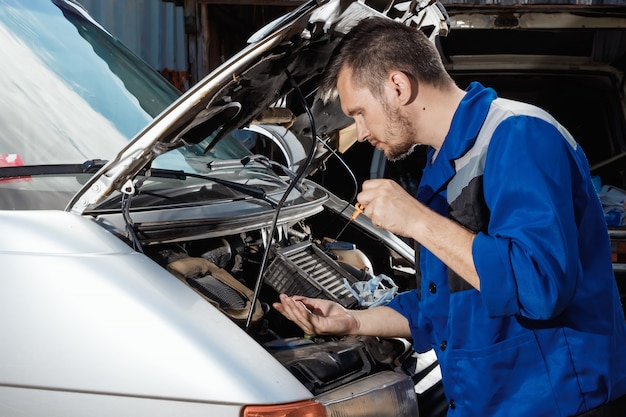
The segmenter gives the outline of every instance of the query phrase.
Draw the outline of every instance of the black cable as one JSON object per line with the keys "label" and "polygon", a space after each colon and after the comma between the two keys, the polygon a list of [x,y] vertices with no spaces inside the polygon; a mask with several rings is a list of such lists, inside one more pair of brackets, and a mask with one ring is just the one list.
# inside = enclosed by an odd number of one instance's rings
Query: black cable
{"label": "black cable", "polygon": [[302,92],[289,71],[284,70],[293,88],[301,102],[309,118],[311,126],[311,134],[313,138],[311,149],[304,163],[299,168],[294,179],[289,184],[283,196],[276,207],[274,216],[270,230],[269,239],[264,251],[259,270],[251,302],[251,306],[246,320],[245,329],[248,333],[250,329],[251,322],[254,311],[255,305],[258,300],[266,264],[269,257],[269,253],[271,248],[271,241],[275,233],[280,212],[287,198],[291,192],[301,180],[304,175],[307,171],[313,160],[316,149],[316,131],[314,119],[309,106]]}
{"label": "black cable", "polygon": [[[350,207],[351,202],[355,200],[358,192],[358,182],[354,173],[340,155],[331,147],[327,143],[323,141],[319,138],[317,138],[331,153],[340,163],[344,168],[348,172],[352,179],[354,184],[354,192],[351,198],[347,200],[347,204],[339,211],[339,214],[343,213],[346,209]],[[335,240],[338,240],[341,234],[345,231],[346,227],[344,227],[336,237]],[[346,226],[351,221],[347,221]]]}
{"label": "black cable", "polygon": [[341,164],[351,177],[354,185],[354,191],[352,196],[348,201],[348,205],[355,200],[358,192],[358,182],[356,177],[354,173],[351,169],[343,159],[336,151],[320,138],[316,139],[321,142]]}

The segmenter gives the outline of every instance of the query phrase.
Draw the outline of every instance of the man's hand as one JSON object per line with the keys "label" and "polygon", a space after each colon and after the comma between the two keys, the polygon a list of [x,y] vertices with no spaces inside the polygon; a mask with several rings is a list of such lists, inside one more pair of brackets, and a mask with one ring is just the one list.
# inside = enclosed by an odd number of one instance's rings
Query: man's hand
{"label": "man's hand", "polygon": [[364,207],[364,214],[371,219],[372,223],[377,227],[405,237],[412,238],[426,248],[475,288],[480,290],[480,281],[474,263],[472,252],[472,245],[476,234],[450,219],[433,211],[418,201],[404,190],[399,184],[391,180],[383,179],[376,179],[363,182],[362,191],[357,197],[358,202]]}
{"label": "man's hand", "polygon": [[411,237],[412,227],[416,220],[426,208],[398,184],[394,181],[385,179],[366,180],[362,186],[362,190],[357,197],[359,203],[366,208],[364,210],[365,215],[371,219],[373,224],[377,227],[405,237]]}
{"label": "man's hand", "polygon": [[321,299],[313,299],[296,295],[290,297],[284,294],[280,294],[280,303],[274,303],[273,307],[287,318],[297,324],[306,334],[313,335],[321,335],[328,334],[341,335],[354,334],[357,332],[359,325],[358,321],[351,312],[333,301]]}
{"label": "man's hand", "polygon": [[274,303],[273,307],[290,320],[297,324],[308,335],[353,335],[387,337],[411,337],[407,319],[394,309],[384,306],[361,310],[350,310],[333,301],[322,299],[314,299],[296,295],[290,297],[281,293],[279,303]]}

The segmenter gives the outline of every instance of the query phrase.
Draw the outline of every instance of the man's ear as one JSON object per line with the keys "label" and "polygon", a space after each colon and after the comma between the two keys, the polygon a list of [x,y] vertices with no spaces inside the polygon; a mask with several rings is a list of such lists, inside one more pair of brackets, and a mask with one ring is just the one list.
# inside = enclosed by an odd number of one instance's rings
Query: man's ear
{"label": "man's ear", "polygon": [[389,73],[388,83],[393,92],[394,97],[400,105],[406,105],[417,96],[417,83],[413,83],[411,79],[406,74],[401,71],[393,71]]}

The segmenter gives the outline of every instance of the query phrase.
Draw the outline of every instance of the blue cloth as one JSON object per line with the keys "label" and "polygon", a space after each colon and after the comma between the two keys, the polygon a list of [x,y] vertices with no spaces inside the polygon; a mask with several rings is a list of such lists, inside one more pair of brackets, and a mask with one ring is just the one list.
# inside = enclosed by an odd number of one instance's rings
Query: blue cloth
{"label": "blue cloth", "polygon": [[[481,292],[470,287],[425,248],[418,248],[418,290],[399,294],[388,305],[408,318],[416,351],[435,349],[441,366],[446,395],[451,404],[447,416],[538,417],[572,416],[593,408],[626,393],[626,326],[612,269],[609,239],[600,202],[591,180],[585,155],[564,129],[546,113],[535,107],[498,98],[494,91],[473,82],[455,113],[450,130],[435,160],[426,165],[416,198],[439,213],[452,218],[477,233],[472,249],[474,261],[481,283]],[[486,136],[489,111],[501,114]],[[487,142],[480,145],[481,127]]]}

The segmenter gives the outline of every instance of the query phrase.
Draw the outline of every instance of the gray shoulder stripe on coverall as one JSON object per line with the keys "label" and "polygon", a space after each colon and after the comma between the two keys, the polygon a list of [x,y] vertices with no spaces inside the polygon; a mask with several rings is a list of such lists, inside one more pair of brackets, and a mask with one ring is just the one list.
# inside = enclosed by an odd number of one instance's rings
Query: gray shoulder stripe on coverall
{"label": "gray shoulder stripe on coverall", "polygon": [[516,116],[526,116],[539,118],[555,126],[566,139],[570,146],[576,149],[577,143],[568,131],[560,124],[547,112],[535,106],[520,102],[501,98],[497,98],[491,105],[486,118],[474,144],[470,150],[460,158],[454,161],[456,174],[450,182],[447,189],[447,197],[448,203],[453,202],[460,194],[464,187],[468,185],[472,179],[483,175],[488,146],[494,132],[497,127],[501,122],[509,117]]}

